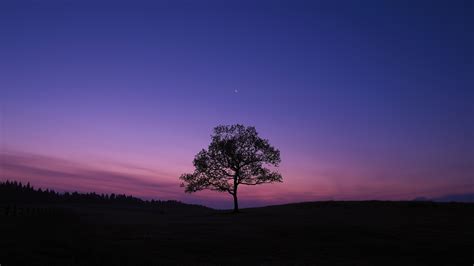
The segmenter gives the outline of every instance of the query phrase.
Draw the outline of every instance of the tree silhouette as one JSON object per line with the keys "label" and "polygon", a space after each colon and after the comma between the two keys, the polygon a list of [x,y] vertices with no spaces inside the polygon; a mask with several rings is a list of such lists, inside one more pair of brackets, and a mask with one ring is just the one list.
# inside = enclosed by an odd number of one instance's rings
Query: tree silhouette
{"label": "tree silhouette", "polygon": [[223,125],[215,127],[211,142],[207,150],[203,149],[195,156],[193,163],[195,170],[193,173],[180,175],[180,179],[184,182],[180,185],[185,188],[185,192],[190,193],[206,189],[222,192],[227,192],[233,196],[234,204],[234,212],[239,212],[237,193],[239,185],[256,185],[275,182],[282,182],[282,176],[277,172],[269,169],[264,166],[268,165],[277,167],[280,162],[280,152],[269,144],[268,140],[259,137],[255,127],[248,127],[238,124],[234,125]]}

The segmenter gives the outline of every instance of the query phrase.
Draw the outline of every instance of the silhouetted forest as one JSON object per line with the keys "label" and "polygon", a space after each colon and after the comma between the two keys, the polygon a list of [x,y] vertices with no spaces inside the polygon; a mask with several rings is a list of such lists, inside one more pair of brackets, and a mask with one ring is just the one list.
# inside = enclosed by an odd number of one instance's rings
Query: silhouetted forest
{"label": "silhouetted forest", "polygon": [[28,181],[26,185],[16,181],[8,181],[0,182],[0,203],[15,204],[19,203],[26,204],[72,203],[81,204],[100,204],[125,205],[167,207],[178,207],[208,208],[200,205],[187,204],[174,200],[168,200],[164,201],[158,200],[152,200],[148,201],[128,195],[122,194],[98,194],[94,192],[88,193],[70,192],[60,193],[50,189],[33,188]]}

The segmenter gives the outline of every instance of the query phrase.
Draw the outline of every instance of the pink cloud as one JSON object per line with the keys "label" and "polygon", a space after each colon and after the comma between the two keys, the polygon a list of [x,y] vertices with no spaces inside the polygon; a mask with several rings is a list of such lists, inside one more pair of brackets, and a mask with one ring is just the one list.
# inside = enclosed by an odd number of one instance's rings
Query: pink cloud
{"label": "pink cloud", "polygon": [[[471,193],[474,187],[468,176],[462,174],[470,171],[454,167],[436,171],[427,166],[410,169],[397,169],[380,166],[369,168],[356,165],[345,164],[345,168],[325,168],[321,165],[313,168],[300,169],[294,170],[285,165],[280,169],[284,176],[284,183],[270,184],[254,187],[241,186],[239,198],[242,207],[247,207],[315,200],[410,200],[419,196],[433,197],[456,193]],[[0,152],[0,178],[28,182],[37,187],[50,188],[60,191],[73,191],[107,193],[124,193],[147,199],[178,200],[220,208],[230,208],[232,203],[229,194],[203,191],[192,194],[185,194],[179,185],[178,174],[170,170],[174,167],[169,166],[166,171],[155,169],[130,162],[121,162],[110,160],[91,160],[87,162],[81,162],[45,155],[14,151]],[[449,175],[455,175],[457,179],[448,179]]]}

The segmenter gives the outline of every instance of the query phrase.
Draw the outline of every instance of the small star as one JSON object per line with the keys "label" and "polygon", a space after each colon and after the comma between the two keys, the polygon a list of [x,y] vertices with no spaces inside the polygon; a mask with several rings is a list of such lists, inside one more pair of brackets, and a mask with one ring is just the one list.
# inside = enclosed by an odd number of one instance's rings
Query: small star
{"label": "small star", "polygon": [[238,90],[236,89],[233,91],[236,93],[238,93]]}

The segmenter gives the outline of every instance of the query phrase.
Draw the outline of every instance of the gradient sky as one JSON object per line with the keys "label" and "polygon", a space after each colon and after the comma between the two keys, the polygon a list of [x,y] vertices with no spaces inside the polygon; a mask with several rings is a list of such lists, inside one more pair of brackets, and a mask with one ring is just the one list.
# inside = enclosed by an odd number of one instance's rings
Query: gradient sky
{"label": "gradient sky", "polygon": [[194,154],[209,144],[212,128],[219,124],[241,123],[256,126],[258,132],[281,150],[284,183],[241,188],[241,206],[257,206],[277,203],[326,199],[408,199],[474,192],[474,80],[473,53],[474,11],[472,1],[140,1],[35,1],[7,0],[0,3],[1,180],[13,179],[63,191],[88,191],[126,193],[149,199],[174,199],[222,208],[231,207],[230,195],[207,191],[186,196],[179,186],[178,175],[191,171]]}

